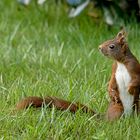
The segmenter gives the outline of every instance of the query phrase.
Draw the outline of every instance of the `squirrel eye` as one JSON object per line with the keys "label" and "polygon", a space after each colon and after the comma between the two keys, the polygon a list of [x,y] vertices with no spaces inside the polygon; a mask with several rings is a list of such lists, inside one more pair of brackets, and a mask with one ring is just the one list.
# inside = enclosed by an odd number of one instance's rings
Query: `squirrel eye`
{"label": "squirrel eye", "polygon": [[113,44],[108,47],[111,49],[115,48],[115,45]]}

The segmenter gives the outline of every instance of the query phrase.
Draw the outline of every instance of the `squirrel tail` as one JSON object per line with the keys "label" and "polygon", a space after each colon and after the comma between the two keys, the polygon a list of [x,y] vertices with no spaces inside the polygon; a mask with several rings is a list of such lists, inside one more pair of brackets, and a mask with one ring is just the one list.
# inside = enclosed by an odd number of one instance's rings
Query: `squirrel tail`
{"label": "squirrel tail", "polygon": [[66,101],[62,99],[60,99],[56,97],[47,96],[43,98],[35,96],[31,96],[27,97],[18,102],[16,106],[16,110],[20,110],[25,109],[31,106],[35,108],[42,107],[40,106],[46,105],[51,108],[52,107],[54,106],[56,109],[61,110],[67,110],[67,108],[70,112],[74,113],[78,110],[80,109],[81,110],[86,113],[91,113],[92,115],[96,114],[93,110],[82,104],[78,103],[72,103],[68,101]]}

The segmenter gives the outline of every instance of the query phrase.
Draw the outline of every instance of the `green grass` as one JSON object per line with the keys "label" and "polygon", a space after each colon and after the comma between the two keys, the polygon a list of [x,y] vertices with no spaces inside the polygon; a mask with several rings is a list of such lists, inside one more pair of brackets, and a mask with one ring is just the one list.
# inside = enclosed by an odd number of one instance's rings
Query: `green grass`
{"label": "green grass", "polygon": [[[72,114],[68,111],[61,112],[54,109],[55,108],[49,109],[44,108],[38,109],[30,109],[13,114],[11,111],[20,99],[27,96],[43,96],[50,95],[59,97],[74,102],[80,102],[87,105],[92,108],[97,112],[104,113],[106,110],[108,102],[107,84],[111,73],[111,67],[112,61],[101,55],[98,50],[98,46],[104,41],[113,37],[119,31],[119,27],[114,27],[109,31],[107,27],[101,20],[95,21],[91,18],[86,16],[86,12],[82,13],[79,17],[72,19],[67,19],[66,7],[60,5],[57,7],[52,0],[49,1],[41,7],[36,6],[33,2],[29,7],[23,7],[17,4],[16,1],[7,0],[8,1],[0,1],[1,12],[0,17],[0,92],[1,99],[0,106],[0,139],[3,140],[17,139],[24,140],[40,139],[53,140],[59,140],[64,139],[71,140],[76,139],[85,140],[97,139],[102,140],[124,140],[138,140],[140,137],[140,117],[136,117],[124,118],[113,123],[109,123],[103,119],[96,119],[96,117],[92,117],[88,114],[84,114],[79,111],[75,114]],[[140,61],[139,51],[140,47],[139,39],[140,33],[140,26],[134,22],[126,25],[126,28],[129,32],[128,41],[131,49]]]}

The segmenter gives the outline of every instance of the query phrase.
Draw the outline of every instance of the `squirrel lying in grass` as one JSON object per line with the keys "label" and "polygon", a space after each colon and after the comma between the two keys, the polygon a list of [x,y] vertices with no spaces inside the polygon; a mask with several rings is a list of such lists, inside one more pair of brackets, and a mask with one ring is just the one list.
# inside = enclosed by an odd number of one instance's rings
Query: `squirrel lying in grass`
{"label": "squirrel lying in grass", "polygon": [[[110,103],[108,109],[107,108],[106,118],[111,121],[120,118],[123,114],[125,115],[132,114],[135,110],[138,114],[139,108],[139,104],[140,84],[140,65],[138,61],[131,52],[125,39],[126,35],[125,31],[121,30],[123,31],[119,32],[115,38],[111,40],[109,40],[103,43],[99,46],[99,50],[106,56],[114,60],[114,63],[112,67],[112,73],[111,78],[109,82],[108,90],[110,98]],[[42,98],[38,97],[34,96],[36,97],[27,97],[19,102],[16,107],[16,110],[19,110],[24,109],[30,106],[37,107],[35,108],[40,107],[43,105],[48,105],[48,107],[52,107],[53,106],[57,109],[61,110],[65,110],[69,109],[70,111],[74,113],[79,109],[80,109],[84,112],[88,113],[89,112],[93,114],[96,114],[93,110],[88,108],[87,106],[77,103],[73,103],[54,97],[46,96],[48,97]]]}

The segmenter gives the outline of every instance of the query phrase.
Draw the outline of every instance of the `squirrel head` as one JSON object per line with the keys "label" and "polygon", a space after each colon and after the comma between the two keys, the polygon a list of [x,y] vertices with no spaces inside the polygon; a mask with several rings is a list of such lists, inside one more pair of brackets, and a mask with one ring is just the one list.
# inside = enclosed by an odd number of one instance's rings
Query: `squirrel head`
{"label": "squirrel head", "polygon": [[104,42],[99,46],[99,50],[106,56],[110,58],[114,59],[118,61],[121,61],[126,55],[127,49],[128,51],[128,46],[126,42],[126,32],[123,30],[121,30],[116,36],[114,39],[110,40],[108,40]]}

